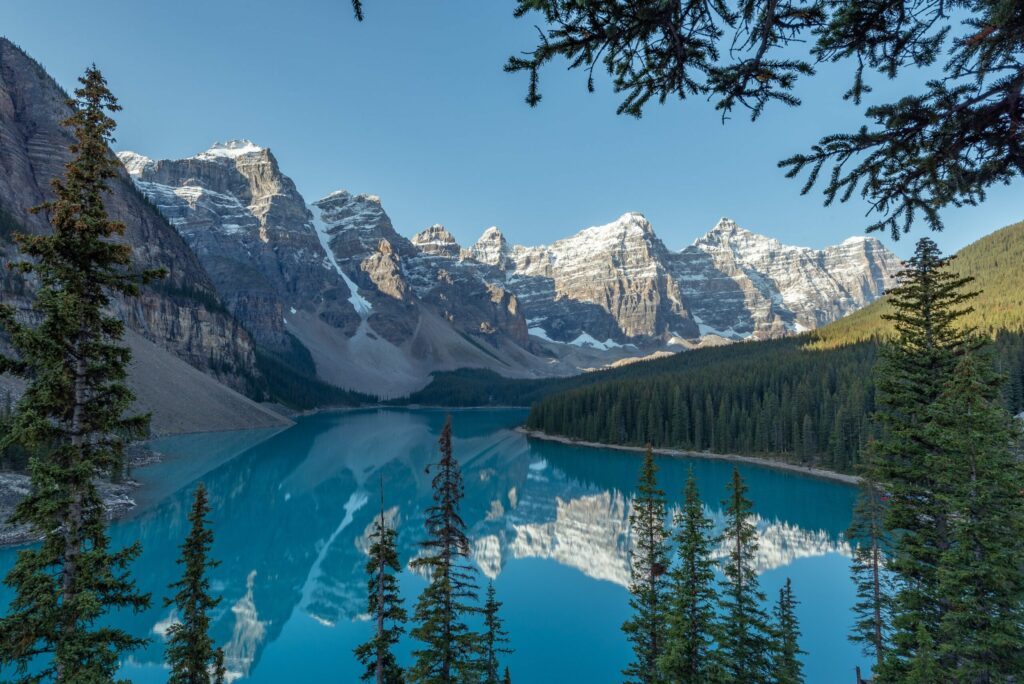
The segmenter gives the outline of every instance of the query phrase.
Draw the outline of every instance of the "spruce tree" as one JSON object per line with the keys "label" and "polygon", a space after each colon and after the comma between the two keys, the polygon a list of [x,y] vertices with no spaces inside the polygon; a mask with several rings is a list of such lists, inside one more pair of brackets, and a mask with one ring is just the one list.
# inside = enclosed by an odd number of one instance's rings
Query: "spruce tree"
{"label": "spruce tree", "polygon": [[630,527],[633,540],[631,563],[630,605],[635,614],[623,624],[622,629],[633,646],[633,660],[623,672],[628,681],[640,684],[654,684],[663,681],[658,665],[663,652],[668,604],[668,534],[665,528],[666,505],[663,491],[657,485],[657,468],[651,447],[648,445],[642,466],[636,495],[633,499],[630,515]]}
{"label": "spruce tree", "polygon": [[405,630],[406,615],[399,589],[396,574],[401,571],[396,542],[398,533],[385,519],[383,480],[381,480],[381,492],[380,513],[370,537],[371,544],[366,566],[368,598],[367,612],[375,623],[374,635],[366,642],[355,648],[354,653],[361,664],[366,668],[360,679],[378,684],[404,684],[404,674],[392,651]]}
{"label": "spruce tree", "polygon": [[726,552],[723,585],[720,592],[722,613],[719,628],[719,647],[715,653],[719,666],[730,682],[752,684],[770,682],[769,659],[772,647],[771,632],[768,618],[762,606],[766,599],[760,590],[754,566],[754,557],[758,547],[757,534],[752,518],[752,504],[745,496],[747,489],[738,471],[734,469],[731,481],[727,487],[728,497],[722,502],[726,509],[726,521],[723,537]]}
{"label": "spruce tree", "polygon": [[854,606],[855,622],[849,639],[862,645],[864,654],[875,658],[875,672],[881,668],[890,634],[893,593],[891,574],[885,567],[887,553],[891,546],[890,536],[884,525],[885,514],[882,489],[869,475],[863,477],[851,527],[846,536],[854,546],[851,568],[851,575],[856,587],[857,601]]}
{"label": "spruce tree", "polygon": [[771,665],[771,677],[774,684],[801,684],[804,680],[802,663],[799,656],[805,652],[800,650],[798,642],[800,635],[799,627],[795,612],[795,608],[798,603],[792,593],[791,579],[787,578],[785,585],[779,590],[779,597],[774,609],[774,629],[775,643]]}
{"label": "spruce tree", "polygon": [[677,562],[670,574],[671,583],[664,651],[658,664],[666,680],[675,684],[702,684],[710,680],[708,656],[714,641],[716,594],[714,586],[715,572],[711,554],[716,540],[710,535],[714,524],[705,516],[695,477],[691,468],[687,480],[683,507],[674,520],[677,530],[675,536]]}
{"label": "spruce tree", "polygon": [[35,450],[29,465],[31,492],[17,507],[11,522],[29,524],[43,537],[39,546],[22,550],[4,582],[16,592],[6,616],[0,620],[0,665],[13,666],[21,675],[32,658],[44,663],[35,677],[63,682],[92,682],[112,680],[122,655],[146,642],[119,629],[96,624],[110,609],[141,609],[149,605],[149,596],[138,592],[127,568],[140,551],[137,543],[119,551],[110,550],[103,505],[94,480],[123,471],[125,440],[141,436],[148,430],[148,415],[127,415],[134,397],[124,382],[130,351],[121,344],[124,323],[108,314],[112,296],[137,296],[139,283],[159,275],[155,272],[132,273],[130,247],[120,239],[125,225],[109,219],[104,204],[108,181],[118,175],[122,166],[108,149],[115,123],[108,113],[120,109],[96,66],[87,69],[71,102],[73,114],[62,123],[73,130],[72,159],[66,164],[64,177],[52,180],[54,199],[36,209],[48,216],[53,232],[43,235],[17,235],[17,241],[27,260],[14,265],[19,272],[33,275],[38,283],[34,306],[39,322],[35,327],[20,321],[12,307],[0,307],[0,320],[18,357],[0,362],[0,371],[21,374],[30,382],[19,403],[10,438]]}
{"label": "spruce tree", "polygon": [[209,612],[219,604],[221,599],[212,597],[207,571],[220,563],[208,557],[213,541],[213,533],[207,518],[210,510],[205,486],[200,482],[195,491],[193,507],[189,515],[190,532],[181,547],[181,556],[176,562],[184,567],[182,578],[169,586],[176,594],[165,599],[165,607],[175,606],[179,621],[172,624],[168,631],[167,662],[171,670],[169,684],[224,684],[223,650],[214,647],[214,643],[209,634],[210,621]]}
{"label": "spruce tree", "polygon": [[506,665],[504,672],[503,684],[511,684],[512,682],[509,669]]}
{"label": "spruce tree", "polygon": [[915,631],[915,642],[917,646],[917,650],[906,671],[898,681],[902,684],[935,684],[944,680],[936,655],[934,641],[924,624],[920,624]]}
{"label": "spruce tree", "polygon": [[480,637],[466,625],[466,618],[480,611],[474,606],[477,596],[473,569],[469,562],[470,545],[459,510],[464,493],[460,468],[452,453],[451,420],[449,416],[439,440],[441,459],[433,467],[435,474],[432,481],[434,504],[428,508],[426,526],[428,537],[421,545],[425,555],[412,561],[412,567],[426,573],[428,583],[418,598],[414,613],[415,627],[410,634],[423,645],[413,652],[415,663],[408,673],[410,681],[425,684],[450,684],[474,681],[479,677],[479,663]]}
{"label": "spruce tree", "polygon": [[[503,629],[503,622],[499,614],[502,603],[496,599],[493,581],[487,587],[485,604],[483,608],[484,630],[482,644],[482,678],[483,684],[501,684],[501,670],[498,658],[501,655],[509,654],[513,651],[507,647],[509,640],[507,632]],[[508,678],[508,670],[506,666],[504,675]]]}
{"label": "spruce tree", "polygon": [[937,400],[960,359],[978,346],[972,330],[958,323],[971,310],[968,303],[974,294],[964,290],[970,280],[950,271],[935,242],[923,237],[899,278],[899,286],[888,295],[893,311],[887,318],[895,324],[896,338],[883,347],[877,382],[880,408],[878,416],[884,431],[874,453],[872,477],[884,485],[889,497],[885,527],[896,534],[890,566],[900,580],[893,606],[893,637],[881,673],[886,680],[899,680],[905,664],[915,654],[920,625],[934,639],[947,604],[939,594],[937,570],[940,555],[950,546],[949,521],[938,478],[944,459],[929,427],[931,406]]}
{"label": "spruce tree", "polygon": [[1020,427],[1001,404],[1002,377],[996,374],[989,354],[970,354],[961,360],[930,414],[930,441],[936,445],[943,460],[935,473],[940,485],[941,503],[948,514],[950,546],[941,553],[937,570],[938,594],[946,604],[935,638],[935,656],[946,680],[958,682],[1006,682],[1024,672],[1024,549],[1024,469],[1013,448],[1020,445]]}

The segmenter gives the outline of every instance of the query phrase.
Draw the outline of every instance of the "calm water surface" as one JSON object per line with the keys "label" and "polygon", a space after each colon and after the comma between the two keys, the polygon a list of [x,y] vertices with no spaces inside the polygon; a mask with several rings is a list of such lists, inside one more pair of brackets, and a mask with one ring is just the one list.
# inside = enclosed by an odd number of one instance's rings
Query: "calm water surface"
{"label": "calm water surface", "polygon": [[[158,599],[178,576],[177,549],[187,531],[186,515],[196,481],[203,480],[210,492],[216,541],[213,554],[223,563],[211,573],[214,589],[224,597],[213,622],[214,638],[225,647],[229,669],[243,682],[357,682],[360,672],[351,649],[367,637],[364,566],[367,533],[378,510],[378,482],[385,479],[387,514],[397,521],[403,564],[416,553],[431,492],[425,466],[437,459],[436,443],[446,413],[432,410],[368,410],[306,417],[286,431],[193,435],[159,440],[154,447],[169,458],[135,473],[146,484],[137,513],[112,527],[115,545],[140,539],[145,551],[133,567],[143,589]],[[638,455],[528,440],[513,430],[526,416],[518,410],[455,411],[453,448],[463,468],[467,491],[463,508],[482,584],[493,578],[516,652],[507,659],[516,682],[619,682],[630,653],[618,627],[627,617],[629,502],[640,464]],[[867,664],[846,638],[854,595],[848,572],[850,550],[841,535],[849,523],[855,492],[852,487],[753,466],[740,466],[755,504],[761,543],[757,563],[763,588],[770,599],[790,576],[798,599],[808,683],[850,681],[855,664]],[[165,682],[162,634],[174,616],[157,599],[145,613],[117,615],[115,621],[135,634],[149,636],[152,644],[126,661],[122,674],[139,683]],[[676,506],[689,468],[694,468],[709,514],[721,525],[726,482],[733,466],[721,461],[661,458],[660,482]],[[400,579],[409,612],[425,581],[407,570]],[[0,551],[0,567],[5,573],[13,561],[14,551]],[[405,663],[413,645],[408,639],[400,652]]]}

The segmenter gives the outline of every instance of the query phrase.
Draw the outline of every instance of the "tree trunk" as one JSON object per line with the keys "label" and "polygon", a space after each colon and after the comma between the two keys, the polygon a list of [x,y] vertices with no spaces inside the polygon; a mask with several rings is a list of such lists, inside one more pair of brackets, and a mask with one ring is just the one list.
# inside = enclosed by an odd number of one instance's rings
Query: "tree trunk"
{"label": "tree trunk", "polygon": [[[377,654],[375,672],[377,684],[384,684],[384,675],[383,660],[385,648],[384,639],[384,581],[385,565],[383,552],[379,559],[377,585]],[[383,514],[381,517],[381,526],[378,532],[381,535],[379,539],[383,540]]]}
{"label": "tree trunk", "polygon": [[[81,550],[81,531],[83,512],[82,490],[78,481],[72,481],[71,500],[67,516],[63,523],[63,532],[64,546],[60,602],[65,611],[61,629],[64,634],[74,632],[78,617],[67,611],[67,607],[75,594],[78,571],[78,560]],[[84,444],[84,436],[82,430],[83,414],[86,402],[86,362],[81,351],[83,335],[79,337],[74,346],[75,366],[74,393],[71,426],[71,442],[73,449],[71,459],[79,458]],[[56,665],[58,683],[65,680],[64,663],[59,658]]]}

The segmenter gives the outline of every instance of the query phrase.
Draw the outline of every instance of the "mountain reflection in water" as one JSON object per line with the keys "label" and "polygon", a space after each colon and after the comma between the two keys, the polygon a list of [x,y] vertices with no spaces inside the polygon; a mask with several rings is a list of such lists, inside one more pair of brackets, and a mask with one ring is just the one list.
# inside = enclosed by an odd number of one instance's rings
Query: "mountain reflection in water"
{"label": "mountain reflection in water", "polygon": [[[359,673],[350,648],[367,637],[365,566],[368,534],[379,511],[379,482],[384,481],[386,518],[397,526],[400,557],[405,564],[418,553],[423,536],[424,510],[431,500],[429,465],[437,459],[437,439],[446,414],[442,411],[380,409],[308,416],[286,431],[168,438],[154,444],[169,460],[137,472],[140,480],[158,483],[135,516],[112,527],[115,545],[140,539],[145,552],[133,567],[143,590],[154,592],[153,607],[141,613],[117,615],[117,624],[153,640],[126,663],[125,674],[137,682],[164,681],[162,636],[176,616],[159,601],[178,574],[177,548],[187,531],[186,516],[195,482],[201,478],[209,491],[215,535],[214,556],[222,563],[211,571],[212,585],[224,599],[213,615],[212,630],[234,678],[249,681],[311,681],[329,677],[336,681],[355,681]],[[466,494],[462,509],[482,583],[495,579],[516,650],[509,663],[518,681],[542,682],[562,679],[542,631],[549,630],[573,673],[580,660],[596,661],[589,681],[616,681],[629,652],[617,629],[626,610],[631,535],[628,517],[640,460],[635,454],[579,448],[530,440],[511,429],[526,417],[521,410],[473,410],[454,414],[454,451],[463,468]],[[852,669],[860,656],[844,644],[852,593],[845,570],[850,549],[841,534],[849,523],[854,493],[851,488],[780,471],[742,465],[753,500],[760,545],[756,562],[767,592],[792,573],[798,597],[804,596],[803,629],[810,640],[825,627],[833,633],[823,654],[807,642],[809,682],[834,658],[841,655]],[[720,531],[723,521],[722,499],[732,463],[661,458],[659,482],[670,498],[670,515],[678,509],[687,472],[692,466],[711,517]],[[410,610],[424,580],[407,570],[400,579]],[[801,562],[821,558],[829,569],[809,569],[805,580],[797,570]],[[811,594],[834,596],[839,606],[807,606]],[[0,554],[4,571],[14,559],[10,549]],[[587,640],[588,623],[603,632]],[[594,654],[597,637],[609,645]]]}

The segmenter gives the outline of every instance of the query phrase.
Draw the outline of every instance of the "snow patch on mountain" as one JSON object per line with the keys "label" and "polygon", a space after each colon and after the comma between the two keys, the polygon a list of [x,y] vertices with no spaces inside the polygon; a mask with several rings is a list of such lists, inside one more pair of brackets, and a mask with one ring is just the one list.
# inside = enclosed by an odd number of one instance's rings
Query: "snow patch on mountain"
{"label": "snow patch on mountain", "polygon": [[316,204],[308,205],[312,220],[312,225],[326,254],[327,263],[341,276],[351,293],[349,301],[364,321],[372,311],[372,304],[359,294],[357,285],[349,277],[340,266],[330,246],[326,226],[323,222],[319,208]]}
{"label": "snow patch on mountain", "polygon": [[615,348],[620,348],[624,346],[608,338],[603,342],[584,332],[568,343],[574,346],[584,347],[585,346],[603,350],[607,350]]}
{"label": "snow patch on mountain", "polygon": [[240,139],[221,142],[216,142],[207,150],[196,155],[191,158],[200,159],[215,159],[220,158],[235,159],[244,155],[253,153],[262,152],[265,148],[261,147],[246,139]]}
{"label": "snow patch on mountain", "polygon": [[152,166],[153,160],[143,155],[130,151],[123,151],[116,154],[130,175],[135,176],[139,175],[148,167]]}

